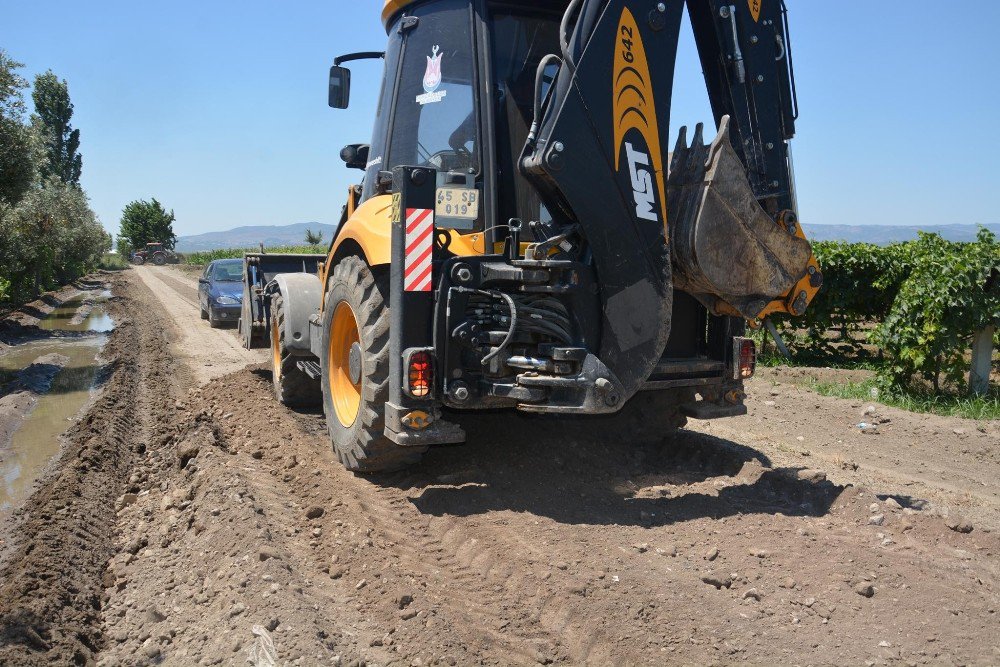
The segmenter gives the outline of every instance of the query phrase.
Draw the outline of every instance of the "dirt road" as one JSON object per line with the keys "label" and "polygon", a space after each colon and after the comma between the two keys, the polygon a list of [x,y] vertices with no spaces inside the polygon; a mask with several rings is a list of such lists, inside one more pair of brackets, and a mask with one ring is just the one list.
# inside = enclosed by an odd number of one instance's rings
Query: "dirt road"
{"label": "dirt road", "polygon": [[171,356],[183,363],[183,367],[191,373],[195,381],[200,384],[240,369],[251,363],[262,363],[268,357],[263,350],[245,350],[232,330],[210,328],[200,317],[197,280],[187,274],[169,268],[143,265],[134,267],[133,271],[155,295],[155,301],[148,305],[152,307],[159,307],[171,315],[177,337],[170,349]]}
{"label": "dirt road", "polygon": [[[120,322],[105,353],[118,359],[102,397],[69,437],[58,465],[16,517],[0,562],[0,664],[236,664],[273,651],[274,664],[730,664],[994,664],[1000,661],[998,628],[1000,448],[998,425],[922,416],[822,397],[796,387],[790,371],[767,372],[752,382],[749,417],[697,425],[654,444],[625,443],[577,428],[570,434],[550,420],[498,413],[465,420],[470,444],[431,451],[420,465],[404,473],[368,478],[347,474],[331,454],[321,414],[285,410],[271,398],[269,371],[232,348],[224,376],[212,378],[225,335],[199,320],[189,281],[171,269],[144,269],[124,273],[115,286]],[[878,424],[878,434],[860,434],[860,421]]]}

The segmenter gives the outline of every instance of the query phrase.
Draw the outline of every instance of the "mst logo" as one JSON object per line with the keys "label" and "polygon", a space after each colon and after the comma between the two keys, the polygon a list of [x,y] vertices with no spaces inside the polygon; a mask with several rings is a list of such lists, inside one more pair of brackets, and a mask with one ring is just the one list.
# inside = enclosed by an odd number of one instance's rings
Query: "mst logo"
{"label": "mst logo", "polygon": [[624,181],[626,164],[634,201],[636,217],[643,220],[662,223],[664,238],[667,238],[667,218],[664,181],[665,174],[655,102],[647,57],[638,25],[628,7],[623,7],[616,36],[612,91],[613,101],[615,167]]}
{"label": "mst logo", "polygon": [[630,174],[637,218],[654,221],[659,219],[655,210],[655,193],[652,176],[648,169],[649,163],[649,156],[644,152],[635,149],[630,142],[625,142],[626,160],[627,160]]}

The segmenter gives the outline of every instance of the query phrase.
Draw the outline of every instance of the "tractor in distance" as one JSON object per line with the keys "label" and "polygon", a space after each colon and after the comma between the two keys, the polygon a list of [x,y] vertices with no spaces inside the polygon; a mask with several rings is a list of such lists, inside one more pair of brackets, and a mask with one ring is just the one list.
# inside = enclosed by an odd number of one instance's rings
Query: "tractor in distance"
{"label": "tractor in distance", "polygon": [[144,248],[134,251],[131,258],[132,263],[139,265],[150,263],[160,266],[170,263],[173,264],[178,263],[179,259],[175,253],[168,249],[160,242],[148,242]]}

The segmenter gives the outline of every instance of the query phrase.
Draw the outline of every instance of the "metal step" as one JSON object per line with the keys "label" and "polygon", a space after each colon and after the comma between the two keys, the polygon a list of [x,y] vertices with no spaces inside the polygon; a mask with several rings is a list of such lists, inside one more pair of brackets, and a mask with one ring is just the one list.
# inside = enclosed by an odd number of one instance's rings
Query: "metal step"
{"label": "metal step", "polygon": [[297,368],[313,379],[317,380],[321,379],[321,367],[318,361],[312,360],[301,360],[297,362]]}

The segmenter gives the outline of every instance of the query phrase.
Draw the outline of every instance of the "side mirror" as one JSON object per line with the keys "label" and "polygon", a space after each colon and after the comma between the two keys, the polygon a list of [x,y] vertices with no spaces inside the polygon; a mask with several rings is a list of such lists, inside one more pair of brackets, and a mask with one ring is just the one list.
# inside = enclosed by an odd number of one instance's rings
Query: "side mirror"
{"label": "side mirror", "polygon": [[351,74],[349,69],[335,65],[330,68],[329,80],[328,103],[330,107],[338,109],[345,109],[349,106],[350,92],[350,84]]}
{"label": "side mirror", "polygon": [[198,284],[206,284],[209,282],[207,278],[199,278],[198,282],[200,283]]}
{"label": "side mirror", "polygon": [[348,168],[354,168],[362,170],[366,170],[369,157],[369,152],[370,146],[367,144],[351,144],[344,147],[340,152],[340,156]]}

